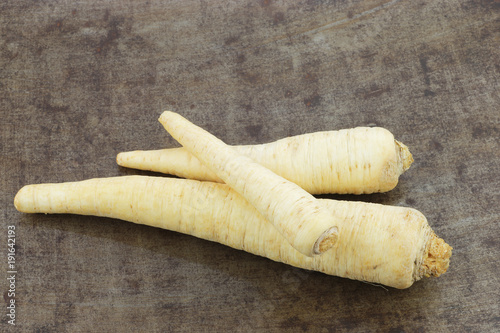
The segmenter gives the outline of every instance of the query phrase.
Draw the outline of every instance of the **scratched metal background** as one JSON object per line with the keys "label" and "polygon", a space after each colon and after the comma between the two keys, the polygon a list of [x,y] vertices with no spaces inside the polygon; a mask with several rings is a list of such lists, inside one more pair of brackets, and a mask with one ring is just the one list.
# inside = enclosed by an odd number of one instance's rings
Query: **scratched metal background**
{"label": "scratched metal background", "polygon": [[[6,253],[6,225],[17,227],[17,327],[27,332],[153,331],[400,332],[499,332],[500,182],[500,2],[489,0],[439,1],[435,0],[281,1],[187,1],[3,0],[0,5],[0,53],[1,221],[0,252]],[[424,280],[405,290],[385,289],[354,281],[304,271],[189,236],[110,219],[76,216],[27,215],[16,212],[12,203],[16,191],[25,184],[82,180],[88,178],[147,173],[117,167],[114,158],[119,151],[177,146],[156,120],[165,108],[177,111],[231,144],[263,143],[294,134],[367,125],[385,126],[412,150],[416,161],[393,192],[354,199],[414,207],[424,212],[435,231],[455,248],[450,271],[440,278]],[[6,331],[7,279],[0,278],[4,302],[0,331]],[[8,274],[5,256],[0,265],[0,276]]]}

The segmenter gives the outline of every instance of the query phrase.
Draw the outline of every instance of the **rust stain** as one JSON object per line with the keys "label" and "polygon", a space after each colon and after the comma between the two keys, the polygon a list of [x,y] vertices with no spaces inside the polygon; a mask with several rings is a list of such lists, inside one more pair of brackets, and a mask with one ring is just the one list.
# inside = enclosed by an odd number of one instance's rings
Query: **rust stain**
{"label": "rust stain", "polygon": [[119,22],[114,20],[112,20],[109,25],[110,26],[107,34],[105,38],[100,41],[96,49],[97,53],[102,53],[112,46],[116,40],[120,37],[119,28]]}
{"label": "rust stain", "polygon": [[52,23],[46,28],[46,32],[50,33],[51,32],[58,31],[62,31],[63,25],[63,19],[59,19]]}
{"label": "rust stain", "polygon": [[308,82],[317,82],[318,80],[318,76],[315,74],[310,73],[306,73],[304,76],[304,80]]}
{"label": "rust stain", "polygon": [[317,106],[321,103],[322,97],[317,94],[313,94],[313,95],[303,100],[305,106],[309,108],[312,108]]}
{"label": "rust stain", "polygon": [[271,0],[264,0],[260,1],[261,8],[262,7],[269,7],[271,4]]}

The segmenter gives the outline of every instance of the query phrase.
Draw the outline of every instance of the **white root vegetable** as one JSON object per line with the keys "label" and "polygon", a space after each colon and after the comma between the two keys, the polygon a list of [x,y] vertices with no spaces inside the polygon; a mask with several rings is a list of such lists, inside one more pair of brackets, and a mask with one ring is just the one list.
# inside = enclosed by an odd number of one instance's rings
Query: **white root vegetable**
{"label": "white root vegetable", "polygon": [[[398,184],[399,176],[408,169],[413,161],[412,155],[404,144],[394,139],[394,135],[384,128],[376,127],[356,127],[358,128],[311,133],[285,138],[274,142],[257,145],[233,146],[239,153],[248,157],[288,180],[295,183],[312,194],[338,193],[343,194],[364,194],[390,191]],[[224,182],[183,147],[157,150],[121,152],[117,156],[117,162],[120,166],[175,175],[183,178]]]}
{"label": "white root vegetable", "polygon": [[230,146],[201,128],[193,124],[180,115],[170,111],[164,111],[159,120],[168,132],[182,145],[202,162],[228,185],[241,195],[261,213],[267,220],[271,222],[290,244],[301,253],[310,256],[322,254],[334,246],[338,238],[337,222],[329,210],[318,200],[299,186],[281,177],[247,157],[240,154]]}
{"label": "white root vegetable", "polygon": [[320,256],[308,257],[298,252],[243,198],[224,184],[181,179],[139,176],[112,177],[68,183],[29,185],[22,188],[15,197],[14,204],[19,211],[29,213],[67,213],[110,217],[184,233],[223,244],[293,266],[337,276],[400,288],[408,288],[416,281],[426,276],[438,276],[447,270],[452,248],[434,234],[423,215],[414,209],[403,207],[385,206],[378,204],[320,199],[339,223],[338,227],[341,234],[336,247]]}

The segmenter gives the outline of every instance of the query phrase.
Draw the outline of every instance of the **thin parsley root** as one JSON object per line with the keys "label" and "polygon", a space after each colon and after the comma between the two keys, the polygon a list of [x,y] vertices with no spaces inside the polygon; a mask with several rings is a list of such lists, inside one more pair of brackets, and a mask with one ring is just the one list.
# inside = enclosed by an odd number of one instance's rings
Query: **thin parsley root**
{"label": "thin parsley root", "polygon": [[[397,185],[400,175],[408,169],[413,161],[412,155],[404,144],[396,140],[388,130],[378,127],[357,127],[357,128],[310,133],[281,139],[274,142],[257,145],[233,146],[239,153],[248,157],[288,180],[295,183],[312,194],[338,193],[343,194],[364,194],[390,191]],[[183,147],[157,150],[121,152],[117,156],[117,163],[125,167],[171,174],[184,178],[221,182],[223,181]]]}
{"label": "thin parsley root", "polygon": [[179,114],[166,110],[158,119],[168,132],[182,145],[202,162],[228,185],[241,195],[261,213],[267,220],[271,222],[290,244],[301,253],[310,256],[321,254],[334,246],[339,236],[335,218],[324,206],[321,202],[296,184],[285,179],[247,157],[240,154],[233,148],[211,134],[187,120]]}
{"label": "thin parsley root", "polygon": [[56,184],[27,185],[18,192],[14,200],[15,206],[19,211],[27,213],[66,213],[103,216],[166,229],[191,235],[242,250],[293,266],[337,276],[400,288],[407,288],[423,277],[438,276],[447,271],[452,248],[434,234],[425,217],[415,209],[360,202],[337,201],[326,199],[320,199],[335,218],[341,235],[335,247],[321,256],[308,257],[295,250],[272,225],[265,220],[252,205],[225,184],[182,179],[139,176],[125,176]]}

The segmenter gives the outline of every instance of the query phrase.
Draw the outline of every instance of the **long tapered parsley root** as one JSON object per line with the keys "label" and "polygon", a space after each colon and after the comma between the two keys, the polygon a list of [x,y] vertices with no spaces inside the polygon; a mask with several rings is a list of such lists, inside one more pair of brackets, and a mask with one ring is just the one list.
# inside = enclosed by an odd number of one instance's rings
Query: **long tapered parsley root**
{"label": "long tapered parsley root", "polygon": [[340,236],[334,248],[320,256],[308,257],[294,249],[277,230],[242,197],[227,185],[193,180],[139,176],[124,176],[111,178],[93,179],[77,182],[54,184],[27,185],[20,190],[14,200],[15,206],[19,211],[29,213],[66,213],[103,216],[166,229],[191,235],[223,244],[293,266],[337,276],[400,288],[410,287],[414,282],[424,277],[441,275],[448,269],[452,248],[434,234],[423,215],[415,209],[360,202],[337,201],[325,199],[320,200],[335,218]]}
{"label": "long tapered parsley root", "polygon": [[164,111],[159,120],[165,128],[177,141],[228,185],[241,195],[261,213],[267,220],[271,222],[290,244],[301,253],[309,256],[321,254],[334,246],[339,236],[334,215],[317,199],[296,184],[291,182],[276,174],[246,156],[239,154],[235,149],[201,128],[195,125],[180,115],[170,111]]}
{"label": "long tapered parsley root", "polygon": [[[336,193],[343,194],[364,194],[390,191],[397,185],[400,175],[409,168],[413,160],[412,156],[407,147],[396,139],[388,130],[378,127],[356,127],[358,128],[311,133],[286,138],[267,144],[240,146],[233,146],[239,153],[248,157],[286,179],[295,183],[312,194]],[[220,178],[183,147],[158,150],[122,152],[117,155],[117,163],[121,166],[170,174],[185,178],[221,182]]]}

